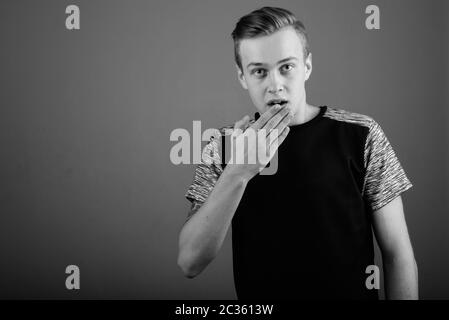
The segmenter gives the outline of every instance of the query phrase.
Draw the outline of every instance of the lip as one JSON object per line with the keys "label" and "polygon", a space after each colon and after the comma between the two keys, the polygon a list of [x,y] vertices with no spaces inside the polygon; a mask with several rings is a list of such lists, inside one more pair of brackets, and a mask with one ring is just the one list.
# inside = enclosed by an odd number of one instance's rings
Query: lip
{"label": "lip", "polygon": [[[278,104],[282,105],[282,104],[279,103],[279,101],[285,101],[285,103],[283,105],[289,105],[290,104],[289,100],[285,99],[273,99],[269,101],[266,104],[267,107],[272,107],[277,104]],[[276,103],[272,103],[272,101],[276,101]]]}

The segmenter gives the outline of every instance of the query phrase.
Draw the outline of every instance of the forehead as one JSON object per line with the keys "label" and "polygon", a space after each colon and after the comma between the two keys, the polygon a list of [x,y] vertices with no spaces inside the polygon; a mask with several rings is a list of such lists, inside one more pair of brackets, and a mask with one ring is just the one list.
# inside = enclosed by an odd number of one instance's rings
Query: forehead
{"label": "forehead", "polygon": [[303,46],[300,37],[292,27],[288,27],[281,29],[270,35],[241,40],[239,51],[244,69],[248,63],[254,62],[270,64],[274,64],[278,61],[291,56],[298,58],[301,62],[303,58]]}

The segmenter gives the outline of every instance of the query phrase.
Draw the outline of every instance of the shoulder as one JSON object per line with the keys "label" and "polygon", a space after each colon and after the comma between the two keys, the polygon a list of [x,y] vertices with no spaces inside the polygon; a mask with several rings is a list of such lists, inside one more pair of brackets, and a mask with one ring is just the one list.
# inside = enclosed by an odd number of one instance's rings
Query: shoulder
{"label": "shoulder", "polygon": [[358,113],[335,107],[328,107],[325,113],[323,116],[332,120],[343,122],[360,126],[365,127],[371,130],[378,126],[377,122],[370,116],[363,114]]}

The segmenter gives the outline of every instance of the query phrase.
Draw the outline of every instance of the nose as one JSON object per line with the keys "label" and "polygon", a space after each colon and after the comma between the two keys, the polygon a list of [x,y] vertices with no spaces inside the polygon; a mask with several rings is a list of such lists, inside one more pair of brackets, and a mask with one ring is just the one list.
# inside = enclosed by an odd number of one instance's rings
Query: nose
{"label": "nose", "polygon": [[277,72],[272,72],[269,78],[268,92],[271,94],[278,94],[278,93],[283,91],[284,90],[282,80],[280,76],[280,75],[277,74]]}

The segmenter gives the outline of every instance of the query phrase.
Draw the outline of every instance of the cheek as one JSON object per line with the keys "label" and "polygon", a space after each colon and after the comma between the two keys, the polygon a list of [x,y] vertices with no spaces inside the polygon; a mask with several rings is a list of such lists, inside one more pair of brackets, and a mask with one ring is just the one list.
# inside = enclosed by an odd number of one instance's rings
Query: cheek
{"label": "cheek", "polygon": [[255,84],[253,83],[248,86],[248,89],[252,98],[257,100],[264,99],[263,93],[263,89],[261,85]]}
{"label": "cheek", "polygon": [[293,89],[297,91],[298,93],[304,89],[305,79],[305,74],[303,73],[298,73],[296,76],[289,81],[290,89]]}

